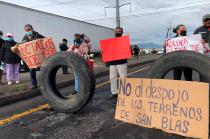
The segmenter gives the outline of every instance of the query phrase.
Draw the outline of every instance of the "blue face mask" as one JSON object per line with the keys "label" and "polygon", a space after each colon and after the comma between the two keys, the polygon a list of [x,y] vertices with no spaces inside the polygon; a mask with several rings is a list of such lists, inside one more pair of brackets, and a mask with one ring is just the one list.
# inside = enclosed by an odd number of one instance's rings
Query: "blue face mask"
{"label": "blue face mask", "polygon": [[33,31],[30,31],[25,33],[29,36],[31,36],[33,33]]}
{"label": "blue face mask", "polygon": [[13,38],[7,37],[6,36],[6,41],[13,41]]}

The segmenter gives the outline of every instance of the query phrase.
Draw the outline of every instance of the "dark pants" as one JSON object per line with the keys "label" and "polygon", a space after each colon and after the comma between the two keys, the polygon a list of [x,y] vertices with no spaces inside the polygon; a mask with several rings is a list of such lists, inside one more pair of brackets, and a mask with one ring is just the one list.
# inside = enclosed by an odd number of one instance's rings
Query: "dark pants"
{"label": "dark pants", "polygon": [[0,69],[0,83],[1,83],[3,71]]}
{"label": "dark pants", "polygon": [[68,67],[66,66],[62,66],[63,74],[67,74],[68,72]]}
{"label": "dark pants", "polygon": [[36,71],[35,67],[34,69],[30,69],[30,72],[31,82],[33,86],[37,86],[36,72]]}
{"label": "dark pants", "polygon": [[192,69],[188,68],[176,68],[173,70],[174,76],[174,80],[181,80],[182,72],[183,71],[184,72],[184,76],[186,81],[192,81]]}
{"label": "dark pants", "polygon": [[140,54],[134,54],[137,60],[138,60],[138,55]]}
{"label": "dark pants", "polygon": [[[3,71],[0,69],[0,83],[1,83]],[[1,60],[0,62],[0,67],[1,65]]]}

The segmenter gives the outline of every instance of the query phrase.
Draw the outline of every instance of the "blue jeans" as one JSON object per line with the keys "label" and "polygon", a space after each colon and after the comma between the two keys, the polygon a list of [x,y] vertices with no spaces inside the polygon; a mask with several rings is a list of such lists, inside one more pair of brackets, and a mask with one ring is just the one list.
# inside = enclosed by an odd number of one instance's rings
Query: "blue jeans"
{"label": "blue jeans", "polygon": [[74,74],[75,82],[74,80],[75,84],[74,88],[75,90],[76,91],[78,92],[78,87],[79,85],[77,77],[75,71]]}

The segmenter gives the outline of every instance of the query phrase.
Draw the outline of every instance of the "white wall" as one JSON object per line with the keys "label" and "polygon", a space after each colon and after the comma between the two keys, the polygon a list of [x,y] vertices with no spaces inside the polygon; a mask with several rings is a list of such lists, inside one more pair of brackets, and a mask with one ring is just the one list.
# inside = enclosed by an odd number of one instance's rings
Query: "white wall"
{"label": "white wall", "polygon": [[113,29],[103,27],[71,19],[42,12],[22,7],[2,2],[0,2],[0,30],[4,32],[5,33],[9,32],[14,34],[15,36],[14,37],[16,41],[20,42],[25,34],[24,27],[25,24],[32,24],[34,28],[34,30],[45,36],[53,37],[54,40],[57,46],[61,42],[62,38],[67,38],[69,43],[68,42],[69,46],[72,43],[73,39],[73,35],[76,33],[84,33],[91,38],[92,50],[93,51],[99,50],[99,40],[113,37]]}

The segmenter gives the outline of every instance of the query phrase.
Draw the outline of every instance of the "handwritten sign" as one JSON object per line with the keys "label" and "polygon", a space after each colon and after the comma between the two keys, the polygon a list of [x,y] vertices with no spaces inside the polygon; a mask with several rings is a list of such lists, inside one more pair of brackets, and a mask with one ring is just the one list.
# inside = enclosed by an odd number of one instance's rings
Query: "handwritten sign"
{"label": "handwritten sign", "polygon": [[157,128],[169,133],[173,133],[184,136],[199,138],[208,139],[209,107],[209,85],[206,83],[193,82],[181,81],[168,80],[154,79],[144,79],[126,78],[119,80],[119,92],[116,109],[115,118],[116,119],[126,122],[149,128]]}
{"label": "handwritten sign", "polygon": [[12,50],[15,52],[22,58],[29,68],[35,68],[40,67],[46,58],[56,53],[55,43],[54,45],[52,38],[42,38],[44,39],[39,39],[29,42],[15,46]]}
{"label": "handwritten sign", "polygon": [[208,43],[204,43],[204,54],[208,56],[210,56],[210,48]]}
{"label": "handwritten sign", "polygon": [[166,41],[166,51],[167,53],[175,51],[185,50],[196,51],[194,52],[204,53],[203,45],[201,41],[202,39],[200,34],[195,34],[197,35],[186,36],[173,38]]}
{"label": "handwritten sign", "polygon": [[105,40],[101,40],[100,42],[100,46],[102,51],[102,58],[103,62],[107,62],[116,60],[127,59],[131,58],[131,52],[130,41],[129,36],[122,36],[124,37],[113,38]]}

